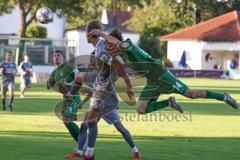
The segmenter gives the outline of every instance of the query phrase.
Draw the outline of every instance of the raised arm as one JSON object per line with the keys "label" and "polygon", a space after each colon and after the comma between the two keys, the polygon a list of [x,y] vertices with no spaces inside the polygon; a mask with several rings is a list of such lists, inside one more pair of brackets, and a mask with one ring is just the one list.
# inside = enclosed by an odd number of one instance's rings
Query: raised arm
{"label": "raised arm", "polygon": [[106,44],[108,44],[107,48],[106,48],[111,55],[114,56],[118,54],[119,54],[119,53],[122,49],[122,42],[118,39],[110,35],[105,34],[105,33],[98,29],[92,29],[88,34],[91,36],[96,36],[104,38],[106,40]]}
{"label": "raised arm", "polygon": [[133,91],[132,90],[132,86],[130,80],[126,71],[126,70],[125,66],[116,59],[113,59],[111,65],[113,68],[114,69],[117,71],[118,76],[123,78],[127,86],[127,93],[130,99],[132,99],[134,95]]}
{"label": "raised arm", "polygon": [[105,40],[112,43],[116,43],[121,44],[121,41],[120,41],[116,38],[112,36],[106,34],[99,29],[92,29],[88,34],[91,36],[96,36],[104,38]]}

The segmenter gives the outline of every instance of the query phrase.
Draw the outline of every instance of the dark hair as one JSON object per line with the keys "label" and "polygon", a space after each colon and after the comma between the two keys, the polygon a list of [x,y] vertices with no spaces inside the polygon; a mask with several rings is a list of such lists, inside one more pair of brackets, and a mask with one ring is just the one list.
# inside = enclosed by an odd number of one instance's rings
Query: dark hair
{"label": "dark hair", "polygon": [[93,29],[98,29],[103,30],[103,26],[100,20],[96,19],[93,20],[90,21],[90,23],[89,21],[86,27],[86,31],[87,33],[91,31]]}
{"label": "dark hair", "polygon": [[91,53],[91,57],[92,55],[95,56],[95,51],[94,49]]}
{"label": "dark hair", "polygon": [[30,57],[30,54],[29,53],[25,53],[24,56]]}
{"label": "dark hair", "polygon": [[12,51],[7,51],[6,54],[9,53],[12,55]]}
{"label": "dark hair", "polygon": [[62,51],[60,50],[55,50],[54,54],[55,53],[59,53],[63,56],[64,56]]}
{"label": "dark hair", "polygon": [[122,33],[119,28],[115,28],[108,34],[116,38],[121,41],[123,41],[123,38]]}

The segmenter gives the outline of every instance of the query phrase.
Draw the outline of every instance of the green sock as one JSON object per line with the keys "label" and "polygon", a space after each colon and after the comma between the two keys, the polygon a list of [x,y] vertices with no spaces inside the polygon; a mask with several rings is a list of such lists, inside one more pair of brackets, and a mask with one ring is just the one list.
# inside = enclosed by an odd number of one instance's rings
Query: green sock
{"label": "green sock", "polygon": [[150,102],[146,108],[145,113],[149,113],[152,112],[165,108],[169,106],[169,101],[167,100],[162,100],[164,101],[159,101],[155,102],[157,101],[153,102]]}
{"label": "green sock", "polygon": [[79,130],[79,129],[78,125],[73,122],[69,122],[66,126],[69,132],[75,141],[78,142]]}
{"label": "green sock", "polygon": [[206,98],[212,99],[216,99],[222,101],[224,101],[224,94],[214,92],[206,90]]}

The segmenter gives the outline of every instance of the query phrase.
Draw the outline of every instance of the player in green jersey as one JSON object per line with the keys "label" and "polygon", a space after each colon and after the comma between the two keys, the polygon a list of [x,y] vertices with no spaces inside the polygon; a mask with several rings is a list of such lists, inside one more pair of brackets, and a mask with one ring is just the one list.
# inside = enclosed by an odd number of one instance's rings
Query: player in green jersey
{"label": "player in green jersey", "polygon": [[63,55],[62,51],[58,50],[54,52],[53,57],[53,63],[58,66],[57,67],[51,74],[47,82],[47,87],[48,89],[53,88],[57,91],[63,94],[63,102],[59,104],[61,104],[62,114],[63,122],[66,127],[73,138],[76,142],[78,141],[79,129],[78,125],[73,122],[77,119],[78,104],[79,104],[81,100],[80,97],[79,93],[76,93],[70,100],[68,95],[67,94],[71,87],[71,83],[74,79],[75,77],[75,73],[77,73],[78,72],[73,63],[63,63]]}
{"label": "player in green jersey", "polygon": [[149,113],[166,107],[170,105],[171,106],[181,112],[183,111],[178,103],[171,96],[168,100],[158,101],[157,100],[161,94],[168,94],[175,93],[180,94],[188,98],[194,99],[199,98],[214,99],[226,102],[229,105],[235,109],[238,109],[238,105],[235,100],[227,93],[218,93],[207,90],[198,90],[192,89],[178,79],[168,70],[163,68],[161,59],[155,59],[136,45],[129,39],[121,42],[122,34],[117,28],[110,33],[110,36],[105,34],[99,30],[92,30],[90,34],[96,36],[100,36],[107,40],[105,47],[112,56],[121,55],[125,58],[128,66],[136,71],[144,72],[144,74],[147,80],[147,83],[144,88],[140,95],[137,110],[139,114]]}

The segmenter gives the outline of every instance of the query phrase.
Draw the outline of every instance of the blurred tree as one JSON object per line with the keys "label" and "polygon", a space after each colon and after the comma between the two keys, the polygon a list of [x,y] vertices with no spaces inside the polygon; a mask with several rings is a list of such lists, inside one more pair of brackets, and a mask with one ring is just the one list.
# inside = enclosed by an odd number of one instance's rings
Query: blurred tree
{"label": "blurred tree", "polygon": [[149,29],[147,30],[146,30],[141,34],[139,42],[139,46],[148,53],[152,55],[152,57],[159,58],[161,57],[160,52],[161,52],[160,45],[160,41],[158,37],[158,36],[154,35],[157,33],[153,31],[155,30],[153,29]]}
{"label": "blurred tree", "polygon": [[70,15],[68,11],[67,16],[67,29],[74,28],[85,25],[88,21],[92,19],[101,18],[101,16],[103,9],[116,10],[127,10],[129,6],[130,7],[134,10],[137,7],[142,7],[142,2],[144,2],[148,3],[152,0],[85,0],[84,2],[80,1],[82,8],[84,8],[80,14],[79,13],[75,14],[74,10],[73,10]]}
{"label": "blurred tree", "polygon": [[164,42],[160,42],[160,36],[174,31],[175,30],[177,25],[177,21],[173,12],[171,8],[166,5],[163,0],[152,0],[149,4],[145,2],[142,3],[143,7],[138,7],[134,12],[133,17],[128,23],[129,27],[141,33],[140,41],[139,46],[145,50],[154,57],[162,57],[165,53],[166,55],[166,43]]}
{"label": "blurred tree", "polygon": [[47,29],[45,27],[37,25],[36,23],[33,23],[29,25],[26,31],[26,36],[29,38],[46,38],[47,36]]}
{"label": "blurred tree", "polygon": [[[191,26],[196,23],[218,16],[233,10],[240,10],[240,0],[179,0],[179,2],[176,0],[151,0],[147,2],[145,1],[141,2],[141,5],[137,7],[134,12],[133,17],[128,23],[131,28],[141,33],[141,40],[144,40],[144,43],[140,42],[140,43],[145,50],[151,49],[151,45],[153,38],[159,43],[158,37],[165,34],[170,33],[175,31],[186,27]],[[166,42],[160,42],[162,54],[166,53]],[[150,38],[149,45],[146,40]],[[156,53],[150,52],[154,55]],[[148,36],[150,37],[143,37]]]}
{"label": "blurred tree", "polygon": [[154,29],[155,31],[157,27],[160,35],[174,30],[173,27],[176,22],[176,19],[174,14],[171,8],[169,7],[164,3],[163,4],[163,0],[152,0],[150,4],[144,3],[143,2],[143,7],[137,7],[133,14],[133,18],[128,22],[129,27],[130,27],[136,30],[137,31],[142,33],[147,29],[156,28]]}
{"label": "blurred tree", "polygon": [[[67,13],[70,15],[74,13],[75,14],[80,14],[82,11],[82,7],[80,2],[85,1],[83,0],[60,0],[56,1],[40,0],[0,0],[0,13],[2,14],[7,13],[11,13],[11,11],[15,8],[13,7],[18,7],[20,11],[20,16],[19,37],[22,38],[26,37],[26,32],[27,28],[36,18],[35,16],[38,9],[43,6],[46,6],[50,8],[57,13],[57,15],[61,16]],[[21,61],[23,49],[24,49],[25,42],[22,40],[18,42],[18,46],[16,58],[17,64]]]}
{"label": "blurred tree", "polygon": [[101,18],[101,14],[103,10],[106,6],[110,5],[111,0],[87,0],[83,2],[78,1],[79,5],[81,2],[81,5],[83,9],[81,12],[82,13],[76,13],[76,15],[74,10],[71,10],[73,11],[67,13],[67,25],[66,27],[67,29],[74,28],[85,25],[89,20],[96,18]]}
{"label": "blurred tree", "polygon": [[164,0],[164,3],[170,7],[174,12],[176,16],[178,25],[177,29],[184,28],[200,22],[205,21],[214,17],[227,13],[227,12],[240,9],[240,0]]}
{"label": "blurred tree", "polygon": [[174,29],[178,29],[193,25],[193,24],[198,22],[199,21],[199,17],[197,17],[197,6],[194,2],[194,0],[183,0],[179,1],[175,0],[164,0],[165,5],[169,6],[175,15],[176,19]]}
{"label": "blurred tree", "polygon": [[240,10],[240,0],[206,0],[202,0],[200,1],[194,0],[195,3],[198,7],[198,14],[200,21],[204,21],[209,19],[226,13],[235,10]]}

